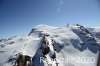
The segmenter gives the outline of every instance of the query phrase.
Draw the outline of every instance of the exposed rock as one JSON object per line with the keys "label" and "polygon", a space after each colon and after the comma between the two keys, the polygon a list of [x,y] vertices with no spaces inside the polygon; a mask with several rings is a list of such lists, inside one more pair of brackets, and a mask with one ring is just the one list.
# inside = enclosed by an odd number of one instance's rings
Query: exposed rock
{"label": "exposed rock", "polygon": [[98,62],[97,66],[100,66],[100,51],[99,53]]}
{"label": "exposed rock", "polygon": [[25,55],[19,54],[18,58],[16,59],[15,66],[32,66],[32,64],[31,57],[27,55]]}

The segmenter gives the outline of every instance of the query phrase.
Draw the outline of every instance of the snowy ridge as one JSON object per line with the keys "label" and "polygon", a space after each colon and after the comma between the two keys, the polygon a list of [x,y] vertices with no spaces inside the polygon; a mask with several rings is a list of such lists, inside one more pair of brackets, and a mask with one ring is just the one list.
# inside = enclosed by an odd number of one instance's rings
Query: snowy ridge
{"label": "snowy ridge", "polygon": [[93,28],[88,28],[88,29],[92,34],[93,32],[93,34],[96,38],[100,39],[100,27],[95,27]]}
{"label": "snowy ridge", "polygon": [[[39,25],[33,28],[29,34],[29,35],[24,37],[20,36],[21,37],[15,37],[8,39],[4,41],[1,40],[0,45],[0,66],[33,66],[97,66],[98,62],[99,54],[100,47],[98,42],[99,40],[100,39],[96,39],[96,37],[92,35],[91,31],[89,31],[84,27],[80,25],[76,24],[78,25],[76,25],[69,27],[59,28],[61,27],[54,27],[46,25]],[[85,62],[79,60],[83,58],[85,58]],[[44,60],[40,62],[40,58],[44,58]],[[63,59],[63,62],[58,60]],[[68,62],[65,62],[66,59],[68,59]],[[89,61],[87,61],[87,58],[89,58]],[[19,62],[20,60],[24,62]],[[25,58],[27,59],[22,59]]]}

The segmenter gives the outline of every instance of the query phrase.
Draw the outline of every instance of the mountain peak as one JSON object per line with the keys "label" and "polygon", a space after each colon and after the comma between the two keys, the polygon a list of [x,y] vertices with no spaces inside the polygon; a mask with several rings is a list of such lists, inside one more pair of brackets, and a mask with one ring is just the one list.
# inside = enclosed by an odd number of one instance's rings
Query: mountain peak
{"label": "mountain peak", "polygon": [[33,26],[33,30],[35,28],[39,29],[37,28],[42,28],[40,29],[45,28],[59,28],[57,27],[51,26],[44,24],[40,24],[34,27]]}
{"label": "mountain peak", "polygon": [[[28,64],[28,61],[30,65],[29,66],[62,66],[95,66],[97,65],[98,61],[99,52],[98,52],[100,48],[99,43],[98,44],[99,38],[97,41],[96,37],[92,36],[92,35],[84,26],[80,25],[77,24],[77,25],[70,27],[61,28],[59,27],[54,27],[42,24],[43,25],[38,25],[32,28],[31,32],[30,32],[29,36],[19,37],[15,37],[10,39],[6,41],[0,42],[0,66],[14,66],[12,65],[19,66],[28,66],[27,62]],[[80,63],[77,62],[78,57],[79,58],[81,59],[81,56],[83,59],[83,57],[87,59],[88,58],[90,58],[91,62],[88,63],[80,61]],[[59,60],[63,60],[62,59],[66,61],[67,58],[73,62],[68,61],[70,62],[59,61]],[[39,63],[41,57],[45,60],[40,63],[40,61]],[[23,62],[18,62],[18,60],[22,61]],[[22,58],[27,58],[26,60]],[[94,60],[95,58],[95,62],[93,62]],[[25,64],[21,63],[24,62]],[[86,59],[85,61],[87,61]],[[74,59],[71,59],[72,58]],[[23,65],[20,65],[21,64]]]}

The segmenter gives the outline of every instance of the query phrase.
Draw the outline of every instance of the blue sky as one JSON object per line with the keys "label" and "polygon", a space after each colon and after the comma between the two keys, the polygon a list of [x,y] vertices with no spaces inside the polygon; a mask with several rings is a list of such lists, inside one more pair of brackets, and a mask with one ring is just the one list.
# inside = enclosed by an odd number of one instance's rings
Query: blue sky
{"label": "blue sky", "polygon": [[78,23],[83,25],[87,27],[92,27],[99,26],[100,24],[100,0],[0,0],[0,38],[6,38],[17,35],[28,35],[31,30],[33,26],[35,26],[39,24],[45,24],[49,25],[62,27],[66,25],[67,23],[72,24]]}

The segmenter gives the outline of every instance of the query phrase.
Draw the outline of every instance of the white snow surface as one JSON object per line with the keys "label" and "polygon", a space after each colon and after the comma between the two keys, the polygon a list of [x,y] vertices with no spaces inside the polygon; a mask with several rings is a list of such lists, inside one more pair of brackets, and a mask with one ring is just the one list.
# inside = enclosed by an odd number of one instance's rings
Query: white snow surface
{"label": "white snow surface", "polygon": [[[28,36],[22,36],[16,37],[9,39],[5,40],[7,41],[1,42],[0,43],[0,66],[13,66],[12,62],[9,61],[9,58],[13,57],[17,57],[15,55],[19,53],[24,54],[22,55],[27,55],[31,57],[38,56],[40,56],[38,50],[39,49],[41,45],[41,41],[44,34],[49,36],[46,37],[49,42],[50,51],[49,54],[46,55],[48,63],[46,62],[41,63],[43,64],[38,65],[40,64],[37,64],[40,62],[36,60],[34,61],[37,62],[39,62],[35,64],[35,66],[50,66],[47,64],[51,64],[52,66],[57,66],[57,65],[54,60],[52,63],[50,62],[49,62],[51,57],[49,56],[52,56],[54,52],[54,51],[51,40],[53,39],[56,43],[55,47],[56,49],[56,59],[57,59],[56,61],[58,62],[58,66],[97,66],[99,53],[99,49],[98,46],[92,45],[93,44],[91,43],[96,44],[97,40],[94,40],[88,41],[88,37],[86,36],[89,34],[82,34],[80,33],[80,29],[76,26],[60,28],[61,27],[54,27],[46,25],[39,25],[37,26],[32,28],[32,30]],[[84,43],[84,45],[81,44]],[[60,60],[62,59],[63,61]],[[68,63],[67,61],[68,59]]]}

